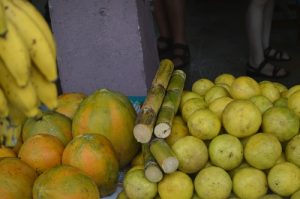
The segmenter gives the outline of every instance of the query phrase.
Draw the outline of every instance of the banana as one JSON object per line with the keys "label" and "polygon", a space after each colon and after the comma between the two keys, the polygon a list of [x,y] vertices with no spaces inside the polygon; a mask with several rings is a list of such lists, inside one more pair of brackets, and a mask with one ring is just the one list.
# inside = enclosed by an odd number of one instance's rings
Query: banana
{"label": "banana", "polygon": [[38,96],[38,97],[43,104],[47,106],[47,108],[52,110],[53,109],[57,107],[58,102],[57,97],[58,97],[56,84],[54,82],[50,82],[44,78],[44,77],[35,67],[31,67],[33,68],[31,78],[31,80]]}
{"label": "banana", "polygon": [[3,5],[1,1],[0,2],[0,34],[1,36],[5,34],[7,30],[6,21],[6,17],[5,17]]}
{"label": "banana", "polygon": [[17,144],[19,137],[20,139],[22,129],[22,125],[21,124],[15,125],[11,123],[9,119],[8,119],[5,118],[0,120],[0,145],[3,145],[7,147],[13,147]]}
{"label": "banana", "polygon": [[13,3],[22,10],[35,22],[42,32],[50,45],[54,57],[56,57],[56,46],[55,39],[51,30],[50,27],[45,19],[41,14],[29,1],[25,0],[12,0]]}
{"label": "banana", "polygon": [[8,104],[8,105],[10,112],[8,117],[7,117],[12,125],[20,125],[24,124],[27,118],[18,108],[15,107],[17,106],[12,106],[12,104]]}
{"label": "banana", "polygon": [[24,87],[20,87],[14,82],[12,77],[6,68],[2,60],[0,62],[0,85],[4,91],[5,94],[9,103],[22,111],[27,117],[31,117],[36,116],[39,112],[39,101],[37,97],[37,95],[31,81],[29,81],[27,85]]}
{"label": "banana", "polygon": [[6,98],[2,89],[0,87],[0,118],[3,118],[8,116],[9,112],[8,103]]}
{"label": "banana", "polygon": [[4,62],[7,67],[8,70],[11,74],[16,82],[18,86],[24,86],[28,83],[30,76],[30,70],[31,64],[30,55],[26,46],[24,42],[20,36],[18,32],[14,26],[10,21],[11,20],[7,20],[7,31],[5,35],[1,36],[0,37],[0,56]]}
{"label": "banana", "polygon": [[57,79],[57,75],[56,58],[52,52],[50,45],[46,39],[46,38],[42,32],[38,27],[34,21],[23,11],[13,4],[11,0],[2,0],[6,16],[16,27],[25,42],[31,56],[31,58],[38,68],[48,81],[54,81]]}

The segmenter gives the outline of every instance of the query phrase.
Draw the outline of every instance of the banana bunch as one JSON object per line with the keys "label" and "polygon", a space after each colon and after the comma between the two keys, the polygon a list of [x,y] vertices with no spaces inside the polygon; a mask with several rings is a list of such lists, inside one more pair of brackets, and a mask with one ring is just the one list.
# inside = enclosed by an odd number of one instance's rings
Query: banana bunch
{"label": "banana bunch", "polygon": [[[36,8],[28,0],[0,0],[0,119],[7,119],[12,125],[17,126],[27,117],[36,117],[41,114],[40,107],[42,103],[49,109],[54,109],[57,105],[57,88],[55,82],[57,78],[56,53],[56,44],[50,28],[44,18]],[[2,138],[5,133],[2,129],[0,132],[0,140],[6,140]]]}

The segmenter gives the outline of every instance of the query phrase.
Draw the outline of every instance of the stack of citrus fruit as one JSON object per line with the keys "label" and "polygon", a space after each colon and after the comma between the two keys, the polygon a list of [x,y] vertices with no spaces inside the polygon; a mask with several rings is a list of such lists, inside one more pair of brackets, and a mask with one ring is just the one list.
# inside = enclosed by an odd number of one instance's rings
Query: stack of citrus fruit
{"label": "stack of citrus fruit", "polygon": [[[178,169],[172,173],[165,174],[161,181],[150,183],[142,172],[144,168],[141,154],[131,163],[140,171],[135,173],[125,174],[124,189],[118,198],[159,198],[166,199],[205,198],[209,199],[244,198],[299,198],[300,188],[300,137],[299,133],[300,105],[300,85],[296,85],[289,88],[280,82],[264,81],[259,82],[249,76],[242,76],[236,77],[230,74],[221,74],[213,80],[203,78],[194,82],[191,89],[183,91],[178,113],[173,121],[172,131],[169,137],[165,138],[179,161]],[[134,190],[139,190],[139,197]]]}

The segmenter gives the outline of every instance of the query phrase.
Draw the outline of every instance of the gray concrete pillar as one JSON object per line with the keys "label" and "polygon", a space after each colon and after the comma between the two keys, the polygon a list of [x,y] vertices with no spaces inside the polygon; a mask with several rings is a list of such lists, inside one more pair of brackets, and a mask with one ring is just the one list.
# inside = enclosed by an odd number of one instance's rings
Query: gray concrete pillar
{"label": "gray concrete pillar", "polygon": [[97,89],[104,88],[115,90],[123,93],[128,96],[145,96],[154,76],[159,63],[156,48],[154,25],[149,5],[142,0],[90,0],[86,1],[78,0],[49,0],[49,4],[52,28],[57,42],[57,58],[60,76],[63,92],[82,92],[89,94]]}

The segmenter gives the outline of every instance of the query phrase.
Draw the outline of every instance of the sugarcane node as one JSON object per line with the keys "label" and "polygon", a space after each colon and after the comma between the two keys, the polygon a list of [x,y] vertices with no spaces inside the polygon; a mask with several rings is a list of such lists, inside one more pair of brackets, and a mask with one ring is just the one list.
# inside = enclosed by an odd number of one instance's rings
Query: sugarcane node
{"label": "sugarcane node", "polygon": [[156,118],[156,114],[153,109],[143,108],[141,111],[138,115],[137,120],[136,118],[136,123],[134,127],[133,132],[134,136],[138,142],[142,143],[146,143],[149,142],[152,136],[154,126]]}

